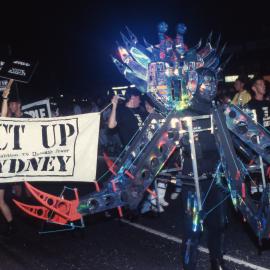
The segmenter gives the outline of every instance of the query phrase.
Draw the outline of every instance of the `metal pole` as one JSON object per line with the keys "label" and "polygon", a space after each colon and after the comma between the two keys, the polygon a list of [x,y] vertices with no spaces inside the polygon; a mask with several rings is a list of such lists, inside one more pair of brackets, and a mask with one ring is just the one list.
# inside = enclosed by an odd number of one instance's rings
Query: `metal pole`
{"label": "metal pole", "polygon": [[192,117],[187,117],[187,123],[189,135],[189,140],[191,152],[192,165],[193,169],[194,178],[196,194],[197,195],[198,207],[199,211],[203,210],[202,209],[201,196],[199,182],[198,170],[197,163],[196,152],[194,138],[193,128],[192,121]]}
{"label": "metal pole", "polygon": [[[265,175],[264,171],[263,160],[261,155],[259,155],[259,159],[260,167],[262,178],[263,187],[265,190],[266,186],[266,182]],[[255,110],[252,110],[252,114],[253,112],[255,122],[257,123],[257,115]],[[260,144],[260,140],[259,135],[258,133],[256,137],[257,139],[257,143],[258,145]]]}

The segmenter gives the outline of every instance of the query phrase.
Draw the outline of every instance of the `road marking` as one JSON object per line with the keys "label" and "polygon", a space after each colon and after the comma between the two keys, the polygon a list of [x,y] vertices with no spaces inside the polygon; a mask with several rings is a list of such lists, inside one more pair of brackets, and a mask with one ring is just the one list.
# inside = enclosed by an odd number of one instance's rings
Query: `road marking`
{"label": "road marking", "polygon": [[[182,239],[179,238],[156,230],[137,223],[134,223],[124,219],[121,219],[122,222],[136,228],[147,232],[165,239],[168,240],[181,244],[182,243]],[[249,268],[256,270],[269,270],[269,268],[265,268],[248,262],[238,259],[228,255],[224,255],[224,260],[232,262],[239,265],[242,265]],[[209,250],[208,249],[201,246],[199,246],[198,249],[201,252],[209,254]]]}

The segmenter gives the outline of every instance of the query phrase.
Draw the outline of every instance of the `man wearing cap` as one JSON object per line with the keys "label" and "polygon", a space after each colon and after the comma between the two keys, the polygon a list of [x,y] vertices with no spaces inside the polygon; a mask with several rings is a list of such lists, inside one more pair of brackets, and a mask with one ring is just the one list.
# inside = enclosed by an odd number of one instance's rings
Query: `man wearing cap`
{"label": "man wearing cap", "polygon": [[139,130],[147,116],[147,114],[144,109],[140,106],[141,102],[141,96],[139,91],[135,89],[130,89],[126,95],[125,105],[119,103],[119,99],[122,98],[116,95],[112,99],[112,110],[109,118],[108,125],[109,129],[117,128],[120,138],[124,146],[125,146],[130,142],[137,131]]}

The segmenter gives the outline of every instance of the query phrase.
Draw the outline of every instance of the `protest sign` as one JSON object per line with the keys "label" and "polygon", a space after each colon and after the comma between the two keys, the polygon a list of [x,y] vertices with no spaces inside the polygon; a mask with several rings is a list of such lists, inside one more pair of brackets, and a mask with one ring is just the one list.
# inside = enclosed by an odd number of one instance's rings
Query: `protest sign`
{"label": "protest sign", "polygon": [[27,83],[31,80],[31,78],[37,65],[37,63],[33,62],[34,61],[15,59],[1,59],[0,62],[0,77],[7,79],[12,79],[16,81]]}
{"label": "protest sign", "polygon": [[44,99],[46,100],[41,100],[36,102],[25,105],[23,105],[21,110],[22,110],[23,113],[29,115],[33,118],[44,118],[51,117],[51,111],[49,99]]}

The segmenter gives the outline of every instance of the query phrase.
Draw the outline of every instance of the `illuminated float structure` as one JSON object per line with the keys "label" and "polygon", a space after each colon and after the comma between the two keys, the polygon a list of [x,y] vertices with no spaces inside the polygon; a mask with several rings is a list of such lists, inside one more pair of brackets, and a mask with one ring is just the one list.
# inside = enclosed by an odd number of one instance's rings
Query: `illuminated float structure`
{"label": "illuminated float structure", "polygon": [[[200,131],[193,128],[199,118],[211,119],[211,124],[208,128],[215,136],[220,154],[220,163],[217,168],[214,180],[231,198],[235,209],[239,210],[260,240],[270,236],[270,187],[265,178],[265,174],[270,161],[270,136],[268,132],[251,118],[250,114],[246,111],[233,105],[227,105],[213,104],[214,109],[211,115],[192,117],[186,117],[182,112],[190,106],[190,101],[197,92],[204,99],[213,100],[215,93],[217,82],[224,67],[229,59],[221,64],[221,58],[225,47],[219,49],[220,37],[213,45],[211,33],[203,47],[201,41],[193,48],[188,49],[184,41],[184,35],[187,29],[184,24],[178,24],[176,38],[172,39],[166,35],[168,28],[167,23],[163,22],[158,25],[159,44],[154,46],[144,40],[145,46],[141,45],[135,35],[127,28],[127,35],[121,34],[124,46],[119,45],[118,50],[121,60],[112,58],[119,71],[124,75],[127,80],[153,101],[157,110],[147,118],[141,130],[136,133],[133,139],[114,162],[105,157],[111,176],[101,186],[96,182],[96,191],[80,198],[74,189],[75,200],[66,200],[62,195],[58,197],[43,192],[26,183],[26,187],[43,206],[34,206],[14,201],[22,210],[35,217],[54,223],[67,226],[71,229],[76,227],[75,223],[79,220],[83,227],[83,216],[97,213],[117,208],[121,218],[125,213],[124,209],[138,210],[149,195],[157,198],[157,208],[159,206],[155,180],[166,162],[175,150],[181,148],[182,139],[187,135],[191,146],[193,172],[193,176],[184,176],[180,174],[179,178],[188,179],[194,184],[197,195],[193,202],[194,228],[200,229],[198,224],[203,224],[201,196],[200,191],[200,177],[197,170],[196,151],[194,140],[194,135]],[[255,184],[262,187],[259,198],[254,200],[250,186],[254,184],[251,176],[254,170],[259,171],[262,177],[261,183]],[[213,74],[211,79],[208,74]],[[149,188],[154,186],[153,191]]]}

